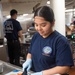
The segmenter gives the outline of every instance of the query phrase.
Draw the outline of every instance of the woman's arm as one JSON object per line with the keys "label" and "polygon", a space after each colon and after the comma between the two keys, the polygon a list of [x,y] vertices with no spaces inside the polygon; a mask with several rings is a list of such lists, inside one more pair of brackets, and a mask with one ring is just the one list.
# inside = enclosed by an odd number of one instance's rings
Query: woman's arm
{"label": "woman's arm", "polygon": [[31,54],[29,53],[28,52],[26,60],[23,64],[22,67],[23,65],[23,72],[26,68],[27,71],[29,71],[32,65],[30,64],[32,63]]}
{"label": "woman's arm", "polygon": [[31,59],[31,55],[32,54],[28,53],[26,59]]}
{"label": "woman's arm", "polygon": [[45,70],[44,70],[42,75],[48,75],[59,74],[63,74],[68,72],[70,68],[69,66],[57,66],[51,69]]}

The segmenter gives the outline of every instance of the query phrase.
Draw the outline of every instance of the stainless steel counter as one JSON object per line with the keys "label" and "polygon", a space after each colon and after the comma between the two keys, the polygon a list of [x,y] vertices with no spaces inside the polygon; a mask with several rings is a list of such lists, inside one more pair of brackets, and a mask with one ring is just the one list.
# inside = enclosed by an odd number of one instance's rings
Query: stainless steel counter
{"label": "stainless steel counter", "polygon": [[[0,61],[1,62],[3,63],[3,73],[0,74],[1,75],[5,75],[5,74],[10,72],[14,70],[20,70],[21,72],[22,68],[11,64],[6,62]],[[30,75],[35,72],[31,71],[27,74]],[[59,74],[53,74],[56,75],[61,75]]]}
{"label": "stainless steel counter", "polygon": [[14,70],[20,70],[21,72],[22,68],[11,64],[6,62],[0,61],[1,62],[3,63],[3,73],[0,74],[1,75],[5,75],[5,74]]}
{"label": "stainless steel counter", "polygon": [[6,63],[8,55],[7,54],[6,46],[3,44],[4,45],[0,45],[0,60],[5,61]]}

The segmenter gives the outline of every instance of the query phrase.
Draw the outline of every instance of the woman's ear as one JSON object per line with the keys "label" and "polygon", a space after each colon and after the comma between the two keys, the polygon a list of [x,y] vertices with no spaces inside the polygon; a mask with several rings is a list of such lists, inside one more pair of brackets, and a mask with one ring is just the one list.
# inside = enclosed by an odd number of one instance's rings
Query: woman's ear
{"label": "woman's ear", "polygon": [[54,20],[51,24],[53,27],[55,25],[55,21]]}

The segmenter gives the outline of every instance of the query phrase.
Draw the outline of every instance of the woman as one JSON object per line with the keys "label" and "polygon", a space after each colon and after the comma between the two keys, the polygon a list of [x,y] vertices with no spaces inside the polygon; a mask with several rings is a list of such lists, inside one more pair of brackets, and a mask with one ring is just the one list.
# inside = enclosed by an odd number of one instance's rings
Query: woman
{"label": "woman", "polygon": [[35,28],[37,32],[36,35],[35,33],[32,39],[31,45],[28,53],[26,62],[23,65],[23,70],[26,69],[27,69],[28,72],[32,66],[32,70],[36,73],[30,74],[33,75],[48,75],[59,74],[57,73],[62,74],[67,73],[70,67],[73,66],[73,61],[71,53],[71,51],[70,47],[66,38],[55,30],[53,30],[54,24],[55,23],[53,10],[50,8],[46,6],[41,6],[43,7],[39,7],[36,11],[35,10],[34,17]]}

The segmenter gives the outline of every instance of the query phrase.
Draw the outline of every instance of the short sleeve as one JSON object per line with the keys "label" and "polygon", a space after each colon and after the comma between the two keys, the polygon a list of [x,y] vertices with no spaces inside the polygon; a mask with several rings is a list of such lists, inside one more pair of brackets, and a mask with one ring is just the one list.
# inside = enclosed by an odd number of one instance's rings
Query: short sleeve
{"label": "short sleeve", "polygon": [[29,50],[28,49],[28,53],[32,54],[31,53],[31,52],[33,44],[37,38],[37,35],[39,34],[35,33],[32,38]]}
{"label": "short sleeve", "polygon": [[57,52],[56,53],[56,65],[59,66],[73,66],[74,65],[73,60],[73,59],[70,46],[69,43],[66,38],[61,38],[57,41],[56,48]]}
{"label": "short sleeve", "polygon": [[28,53],[32,54],[31,53],[33,43],[34,39],[33,41],[34,38],[34,36],[31,41],[30,47],[28,51]]}
{"label": "short sleeve", "polygon": [[22,29],[22,28],[19,22],[16,23],[17,31],[23,30]]}

